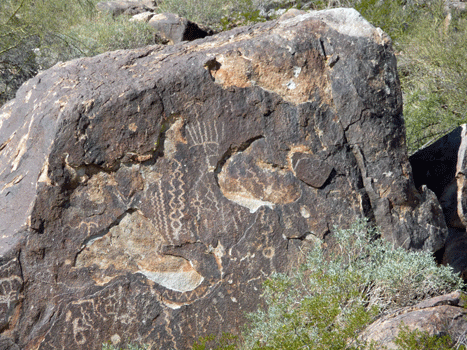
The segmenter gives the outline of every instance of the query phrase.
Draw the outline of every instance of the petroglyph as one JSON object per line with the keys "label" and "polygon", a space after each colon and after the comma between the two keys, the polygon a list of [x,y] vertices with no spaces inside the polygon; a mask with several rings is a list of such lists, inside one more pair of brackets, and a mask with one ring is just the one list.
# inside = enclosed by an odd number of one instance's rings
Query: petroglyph
{"label": "petroglyph", "polygon": [[[81,230],[85,230],[88,236],[91,235],[92,231],[98,229],[99,225],[97,223],[90,221],[92,222],[82,222],[78,225],[78,229]],[[87,242],[87,245],[93,244],[91,243],[94,241],[90,240],[92,241]]]}
{"label": "petroglyph", "polygon": [[[108,233],[88,242],[87,245],[77,257],[75,266],[79,268],[82,267],[96,265],[100,270],[105,270],[112,266],[117,270],[136,272],[140,270],[140,266],[144,266],[147,270],[152,271],[151,266],[156,264],[161,245],[166,241],[155,228],[149,220],[143,216],[139,211],[125,215],[118,225],[111,228]],[[99,276],[94,276],[96,283],[101,284],[107,282],[106,278],[103,282]]]}
{"label": "petroglyph", "polygon": [[202,282],[204,278],[194,269],[191,263],[184,258],[167,255],[158,258],[159,261],[148,266],[144,266],[140,263],[139,265],[142,269],[138,271],[144,275],[149,279],[165,287],[166,288],[174,291],[183,292],[191,291],[197,288]]}
{"label": "petroglyph", "polygon": [[169,200],[168,204],[170,209],[169,220],[170,218],[170,226],[172,230],[172,236],[175,240],[179,240],[183,225],[181,219],[184,217],[185,201],[186,200],[184,186],[182,167],[179,161],[173,160],[176,165],[171,177],[168,190],[169,196]]}
{"label": "petroglyph", "polygon": [[219,153],[219,143],[224,137],[225,132],[223,123],[219,126],[217,120],[210,123],[197,121],[192,124],[188,124],[186,127],[187,133],[189,136],[191,147],[202,147],[205,157],[206,167],[210,173],[215,170]]}
{"label": "petroglyph", "polygon": [[287,204],[296,201],[301,195],[300,186],[292,171],[280,169],[261,161],[261,155],[268,146],[264,138],[253,142],[249,148],[243,152],[238,153],[228,159],[219,175],[219,185],[225,197],[234,202],[249,209],[251,213],[256,212],[261,206],[266,206],[272,209],[277,204]]}
{"label": "petroglyph", "polygon": [[225,198],[219,188],[215,183],[212,173],[208,173],[199,178],[193,187],[196,189],[192,195],[189,205],[190,209],[193,213],[197,223],[195,227],[197,237],[202,240],[204,232],[210,235],[213,227],[212,219],[215,218],[217,228],[221,233],[236,236],[240,234],[240,223],[245,220],[244,216],[246,213],[233,207]]}
{"label": "petroglyph", "polygon": [[[83,348],[92,341],[97,340],[101,344],[109,340],[105,335],[105,331],[108,331],[123,338],[128,330],[142,338],[146,337],[152,330],[151,322],[157,317],[161,310],[151,291],[145,286],[134,285],[130,289],[128,285],[117,285],[108,286],[85,299],[68,303],[56,320],[40,345],[38,349],[68,349]],[[140,327],[141,323],[146,327]]]}
{"label": "petroglyph", "polygon": [[20,275],[20,269],[18,260],[15,258],[4,265],[0,267],[0,330],[8,324],[16,306],[19,304],[23,297],[21,292],[23,284],[23,281]]}
{"label": "petroglyph", "polygon": [[151,208],[149,208],[154,225],[156,229],[164,238],[168,243],[173,244],[185,240],[193,240],[194,236],[192,232],[185,227],[184,218],[186,214],[186,204],[187,198],[185,188],[186,187],[184,169],[183,165],[178,161],[174,159],[166,166],[171,168],[168,180],[164,181],[160,178],[147,186],[146,191],[146,195],[151,203]]}

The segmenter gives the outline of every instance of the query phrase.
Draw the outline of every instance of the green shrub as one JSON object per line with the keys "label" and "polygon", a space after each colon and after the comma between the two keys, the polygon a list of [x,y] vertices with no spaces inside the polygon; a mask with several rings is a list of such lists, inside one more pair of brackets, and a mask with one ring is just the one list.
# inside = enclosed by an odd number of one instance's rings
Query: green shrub
{"label": "green shrub", "polygon": [[214,335],[210,335],[205,337],[201,337],[198,341],[193,344],[192,350],[209,350],[207,349],[213,350],[217,349],[218,350],[222,349],[223,350],[236,350],[237,346],[236,344],[238,340],[238,336],[227,333],[224,332],[218,340]]}
{"label": "green shrub", "polygon": [[83,56],[89,56],[99,54],[108,51],[120,49],[132,49],[148,45],[154,43],[154,32],[147,23],[136,21],[129,21],[129,18],[125,16],[113,17],[109,14],[97,13],[93,21],[85,21],[68,29],[65,34],[73,42],[78,55]]}
{"label": "green shrub", "polygon": [[442,7],[437,9],[432,7],[429,15],[421,17],[411,32],[411,35],[401,39],[401,56],[403,64],[400,70],[400,74],[404,98],[404,112],[409,150],[412,152],[424,145],[431,143],[461,124],[467,123],[467,62],[465,58],[467,54],[467,18],[454,15],[449,25],[443,13]]}
{"label": "green shrub", "polygon": [[403,306],[411,305],[425,297],[450,291],[463,287],[463,282],[449,267],[437,266],[429,252],[408,252],[401,248],[394,249],[391,244],[378,238],[378,232],[363,222],[359,222],[349,229],[336,231],[333,252],[327,256],[326,251],[317,245],[308,253],[306,262],[300,270],[292,274],[275,274],[265,282],[263,296],[267,307],[249,315],[250,321],[241,349],[362,349],[371,348],[371,344],[367,344],[359,339],[358,335],[378,314]]}
{"label": "green shrub", "polygon": [[99,0],[50,0],[44,1],[22,0],[1,0],[0,5],[0,104],[13,97],[18,87],[26,80],[32,77],[41,69],[46,69],[60,61],[66,61],[78,57],[95,55],[106,51],[120,49],[129,49],[154,43],[153,33],[148,24],[139,22],[130,22],[127,17],[119,17],[114,19],[108,15],[97,12],[95,5]]}
{"label": "green shrub", "polygon": [[[451,338],[448,334],[444,335],[431,335],[426,331],[421,331],[417,329],[410,331],[407,326],[401,326],[399,333],[394,342],[400,349],[407,350],[447,350],[453,348],[453,344]],[[456,348],[459,350],[465,349],[465,346],[460,346]]]}

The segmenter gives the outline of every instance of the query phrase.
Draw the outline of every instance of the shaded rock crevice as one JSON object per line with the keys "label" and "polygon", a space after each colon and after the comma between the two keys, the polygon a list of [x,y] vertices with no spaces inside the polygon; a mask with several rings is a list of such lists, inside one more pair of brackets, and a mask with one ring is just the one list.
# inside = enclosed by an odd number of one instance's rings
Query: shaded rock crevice
{"label": "shaded rock crevice", "polygon": [[439,262],[450,265],[466,279],[467,275],[467,263],[466,254],[467,250],[466,213],[465,175],[467,144],[467,125],[461,125],[431,145],[416,152],[410,157],[415,185],[420,187],[425,186],[435,193],[442,207],[445,220],[449,230],[445,245],[435,253]]}

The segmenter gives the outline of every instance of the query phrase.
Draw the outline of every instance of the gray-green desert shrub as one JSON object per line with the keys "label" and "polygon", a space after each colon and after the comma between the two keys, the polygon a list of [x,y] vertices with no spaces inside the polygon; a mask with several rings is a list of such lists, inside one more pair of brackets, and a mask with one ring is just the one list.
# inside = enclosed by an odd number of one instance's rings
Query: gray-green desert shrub
{"label": "gray-green desert shrub", "polygon": [[275,274],[265,282],[263,296],[267,307],[249,315],[250,321],[249,330],[244,336],[243,349],[364,349],[371,348],[371,344],[367,344],[359,339],[358,334],[378,315],[392,309],[413,304],[423,298],[451,291],[463,287],[463,282],[449,267],[437,266],[430,252],[409,252],[401,248],[395,248],[388,242],[378,238],[378,231],[370,227],[364,222],[358,222],[349,229],[335,230],[335,246],[330,254],[318,244],[307,254],[306,262],[299,270],[292,274]]}

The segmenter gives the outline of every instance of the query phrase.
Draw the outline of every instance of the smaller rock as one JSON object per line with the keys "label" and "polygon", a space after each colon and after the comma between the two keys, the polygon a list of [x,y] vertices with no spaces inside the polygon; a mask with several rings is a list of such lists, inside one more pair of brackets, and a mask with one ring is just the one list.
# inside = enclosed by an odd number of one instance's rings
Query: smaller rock
{"label": "smaller rock", "polygon": [[417,329],[423,332],[425,331],[432,335],[442,335],[449,334],[455,343],[467,332],[467,311],[464,307],[465,295],[459,292],[454,292],[449,294],[429,299],[422,302],[412,307],[403,308],[380,319],[369,326],[363,333],[362,338],[367,341],[374,341],[377,345],[376,349],[398,349],[394,342],[402,327],[408,327],[409,331]]}
{"label": "smaller rock", "polygon": [[118,334],[114,334],[111,338],[111,341],[114,346],[118,346],[121,342],[121,338]]}
{"label": "smaller rock", "polygon": [[453,10],[460,13],[465,13],[467,10],[467,3],[463,1],[446,1],[445,4],[445,12],[449,13]]}
{"label": "smaller rock", "polygon": [[284,20],[295,17],[299,15],[305,14],[306,12],[307,11],[300,10],[293,8],[292,8],[280,16],[279,20]]}
{"label": "smaller rock", "polygon": [[147,23],[154,15],[154,13],[149,11],[147,12],[140,13],[135,15],[130,18],[130,21],[136,21],[143,22]]}
{"label": "smaller rock", "polygon": [[176,44],[185,41],[190,41],[205,37],[214,34],[212,30],[197,24],[175,14],[169,13],[156,14],[149,20],[148,24],[156,30],[158,35],[159,36],[170,44]]}
{"label": "smaller rock", "polygon": [[129,1],[122,0],[124,1],[114,1],[100,2],[96,4],[96,7],[99,11],[111,13],[115,17],[123,14],[126,15],[131,15],[131,16],[150,11],[154,11],[155,7],[155,4],[153,0]]}

